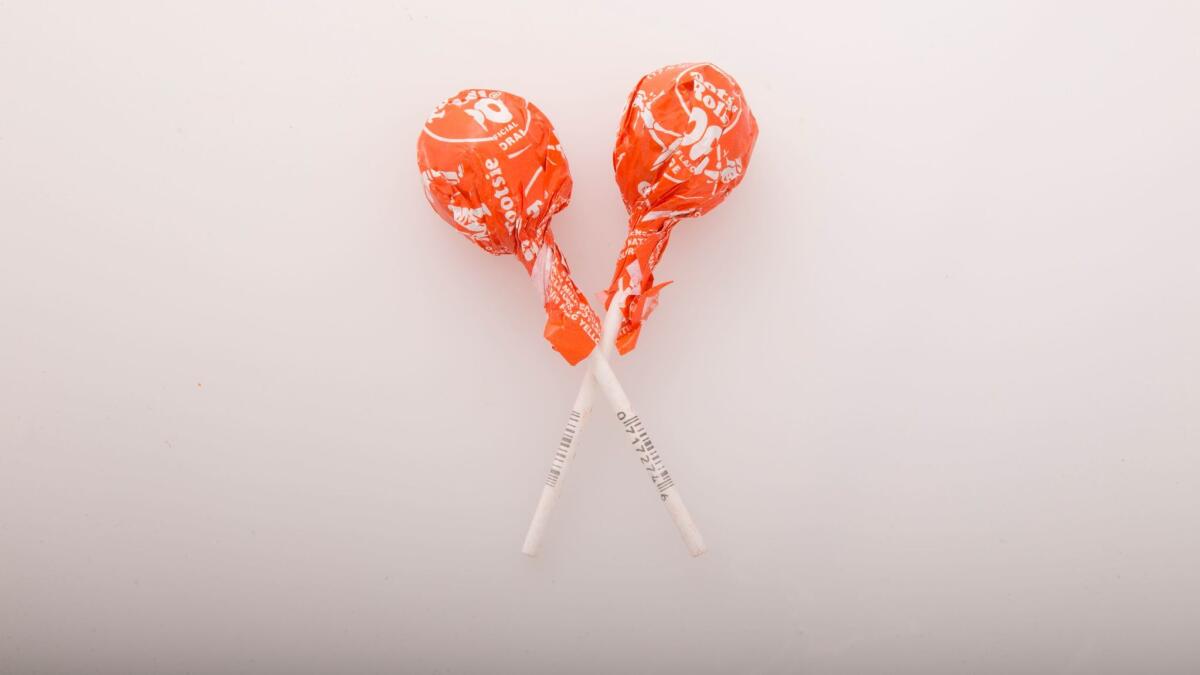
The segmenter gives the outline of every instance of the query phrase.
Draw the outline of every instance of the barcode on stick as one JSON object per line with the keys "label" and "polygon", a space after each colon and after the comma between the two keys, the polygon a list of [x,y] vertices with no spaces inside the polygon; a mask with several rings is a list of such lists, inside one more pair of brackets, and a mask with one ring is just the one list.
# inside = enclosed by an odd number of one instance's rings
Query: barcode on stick
{"label": "barcode on stick", "polygon": [[582,415],[580,411],[572,410],[555,453],[546,482],[547,487],[555,488],[563,472],[564,465],[573,445]]}

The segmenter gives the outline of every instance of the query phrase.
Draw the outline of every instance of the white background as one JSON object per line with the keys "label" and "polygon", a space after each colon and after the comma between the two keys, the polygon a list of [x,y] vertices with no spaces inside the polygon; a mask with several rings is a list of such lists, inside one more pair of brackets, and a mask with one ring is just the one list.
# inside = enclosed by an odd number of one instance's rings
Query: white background
{"label": "white background", "polygon": [[[1200,359],[1200,56],[1196,44],[1200,10],[1192,3],[849,3],[767,5],[644,2],[588,8],[569,3],[49,3],[0,1],[0,672],[81,672],[1180,673],[1200,670]],[[487,256],[451,231],[424,202],[415,167],[415,138],[431,106],[464,86],[502,87],[535,100],[557,126],[577,180],[573,204],[553,223],[579,283],[591,293],[606,285],[626,225],[609,155],[626,93],[646,70],[685,60],[712,60],[741,80],[762,132],[744,183],[716,212],[678,227],[659,276],[674,280],[635,353],[615,364],[712,548],[704,559],[690,559],[603,404],[588,429],[540,559],[520,556],[519,545],[579,378],[541,339],[542,312],[517,261]]]}

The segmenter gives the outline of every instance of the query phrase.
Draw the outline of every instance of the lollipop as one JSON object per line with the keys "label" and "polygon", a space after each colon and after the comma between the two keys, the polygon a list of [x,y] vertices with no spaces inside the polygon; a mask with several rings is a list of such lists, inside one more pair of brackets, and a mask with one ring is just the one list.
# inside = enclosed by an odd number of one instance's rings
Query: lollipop
{"label": "lollipop", "polygon": [[724,71],[709,63],[690,63],[665,67],[645,75],[630,94],[618,132],[613,158],[617,182],[629,214],[629,232],[617,261],[615,273],[607,294],[610,303],[618,287],[633,289],[629,299],[622,307],[623,320],[615,344],[623,355],[635,347],[643,322],[657,305],[659,291],[668,284],[655,284],[653,272],[667,245],[672,229],[683,218],[700,216],[717,206],[741,182],[757,137],[757,124],[736,81]]}
{"label": "lollipop", "polygon": [[[642,324],[656,305],[658,294],[666,284],[654,285],[653,271],[667,244],[671,230],[682,218],[701,215],[716,206],[742,180],[757,134],[757,125],[735,80],[712,64],[682,64],[659,69],[642,78],[629,96],[618,132],[613,158],[617,180],[630,215],[629,234],[621,251],[607,297],[608,305],[600,354],[595,357],[595,380],[604,388],[607,363],[599,364],[615,345],[623,354],[635,348]],[[555,500],[560,474],[567,472],[574,454],[574,445],[591,404],[593,375],[590,371],[581,388],[529,531],[523,551],[534,556]],[[678,497],[673,481],[661,465],[661,457],[639,454],[694,556],[704,552],[704,543]],[[623,424],[632,416],[617,412]]]}
{"label": "lollipop", "polygon": [[[614,168],[630,217],[629,232],[607,295],[608,308],[600,353],[593,357],[593,370],[585,376],[522,549],[529,556],[537,553],[564,474],[572,462],[576,440],[590,410],[594,381],[604,388],[610,371],[605,360],[614,342],[623,354],[634,348],[642,323],[657,304],[657,295],[665,284],[654,285],[653,270],[665,249],[672,228],[684,217],[700,215],[715,207],[741,180],[757,135],[757,125],[735,80],[712,64],[680,64],[655,71],[642,78],[627,100],[614,151]],[[702,554],[706,548],[659,456],[644,450],[654,446],[646,436],[644,444],[633,444],[693,556]],[[637,416],[616,406],[621,423],[634,419],[639,430],[634,437],[646,435]]]}
{"label": "lollipop", "polygon": [[549,227],[552,216],[568,204],[572,185],[568,166],[550,121],[536,106],[520,97],[498,90],[468,89],[440,103],[427,120],[417,143],[417,159],[427,197],[436,212],[449,224],[485,251],[497,255],[514,254],[532,279],[546,310],[545,338],[572,366],[587,356],[600,338],[600,323],[583,294],[571,279],[568,267]]}

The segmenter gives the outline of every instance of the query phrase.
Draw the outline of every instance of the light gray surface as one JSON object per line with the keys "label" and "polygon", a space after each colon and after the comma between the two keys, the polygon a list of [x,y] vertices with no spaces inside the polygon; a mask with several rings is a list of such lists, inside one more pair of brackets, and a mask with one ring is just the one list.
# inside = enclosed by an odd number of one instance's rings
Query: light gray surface
{"label": "light gray surface", "polygon": [[[764,7],[657,2],[587,9],[543,1],[535,11],[502,4],[39,3],[3,1],[0,18],[0,672],[131,672],[1180,673],[1200,670],[1200,421],[1200,197],[1199,11],[1191,3],[945,4]],[[673,280],[635,355],[616,364],[712,548],[707,558],[691,560],[600,404],[539,560],[517,552],[578,378],[542,342],[540,309],[516,260],[487,258],[437,220],[423,199],[414,167],[414,138],[434,103],[465,85],[505,88],[534,99],[558,127],[577,181],[575,200],[554,224],[579,282],[591,292],[606,283],[625,226],[609,158],[618,112],[641,72],[684,59],[711,59],[740,79],[763,131],[745,182],[717,212],[678,229],[660,276]]]}

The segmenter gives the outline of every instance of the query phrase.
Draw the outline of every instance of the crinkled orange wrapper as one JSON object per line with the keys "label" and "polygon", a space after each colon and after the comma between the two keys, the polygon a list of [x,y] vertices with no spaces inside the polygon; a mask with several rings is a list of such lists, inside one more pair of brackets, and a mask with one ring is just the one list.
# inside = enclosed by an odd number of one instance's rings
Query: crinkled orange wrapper
{"label": "crinkled orange wrapper", "polygon": [[629,287],[634,292],[624,310],[616,345],[623,355],[635,347],[643,322],[656,305],[659,293],[666,283],[655,285],[653,271],[666,248],[672,228],[683,218],[702,215],[718,205],[744,177],[759,129],[738,85],[729,74],[710,64],[693,63],[665,67],[644,76],[630,94],[618,133],[613,159],[617,182],[630,215],[628,232],[607,296],[610,300],[619,286]]}
{"label": "crinkled orange wrapper", "polygon": [[519,96],[495,90],[467,89],[441,103],[429,117],[418,141],[417,158],[428,200],[443,219],[484,250],[495,255],[514,254],[523,265],[542,297],[547,317],[543,335],[568,362],[575,365],[589,354],[600,338],[600,324],[586,297],[570,278],[569,269],[550,228],[550,218],[568,204],[572,185],[568,166],[550,121],[537,107]]}

